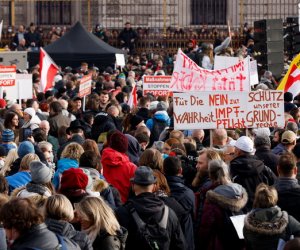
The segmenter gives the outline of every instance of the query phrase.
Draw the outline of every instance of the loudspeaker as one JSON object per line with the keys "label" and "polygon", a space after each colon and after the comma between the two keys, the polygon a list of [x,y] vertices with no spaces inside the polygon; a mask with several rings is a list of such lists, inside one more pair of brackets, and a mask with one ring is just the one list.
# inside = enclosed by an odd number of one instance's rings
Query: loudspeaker
{"label": "loudspeaker", "polygon": [[262,68],[267,69],[271,71],[275,77],[281,76],[283,70],[284,56],[283,24],[281,19],[267,19],[254,22],[254,41],[255,39],[254,51],[261,54],[255,57],[255,58]]}

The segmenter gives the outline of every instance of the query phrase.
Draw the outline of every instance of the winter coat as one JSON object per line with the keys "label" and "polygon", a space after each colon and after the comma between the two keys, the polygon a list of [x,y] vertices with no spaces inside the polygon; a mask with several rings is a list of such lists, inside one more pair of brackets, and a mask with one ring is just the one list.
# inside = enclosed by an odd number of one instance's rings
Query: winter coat
{"label": "winter coat", "polygon": [[57,169],[54,175],[52,182],[56,190],[58,190],[60,183],[60,179],[63,172],[71,168],[78,168],[79,166],[79,164],[77,160],[68,158],[61,158],[57,163]]}
{"label": "winter coat", "polygon": [[300,237],[300,224],[293,216],[289,216],[287,212],[283,211],[277,206],[274,207],[261,209],[254,209],[246,216],[245,221],[243,232],[246,244],[247,250],[277,250],[278,242],[280,238],[288,240],[292,234],[296,237]]}
{"label": "winter coat", "polygon": [[100,231],[93,243],[93,249],[96,250],[104,250],[102,249],[109,250],[121,250],[125,249],[126,241],[128,233],[126,229],[122,227],[118,230],[117,235],[110,235],[106,232],[104,231]]}
{"label": "winter coat", "polygon": [[274,172],[275,175],[278,176],[277,169],[277,165],[279,160],[279,156],[275,154],[271,151],[269,146],[260,146],[262,147],[257,147],[256,150],[255,154],[257,157],[259,159]]}
{"label": "winter coat", "polygon": [[[158,120],[161,121],[162,121],[166,122],[167,126],[170,126],[170,118],[167,113],[166,111],[157,111],[154,115],[153,117]],[[150,119],[146,122],[146,126],[148,127],[150,131],[152,131],[154,122],[152,117],[151,119]]]}
{"label": "winter coat", "polygon": [[241,209],[246,205],[248,197],[246,190],[241,185],[234,183],[230,183],[226,185],[219,185],[206,193],[206,197],[200,227],[196,235],[199,240],[199,244],[196,244],[197,249],[221,250],[242,249],[242,242],[239,240],[234,228],[229,218],[231,215],[241,214]]}
{"label": "winter coat", "polygon": [[48,218],[45,222],[49,230],[55,233],[71,240],[78,244],[81,249],[84,250],[93,250],[92,244],[90,240],[87,235],[83,232],[79,231],[76,231],[72,225],[68,222],[65,221],[52,219]]}
{"label": "winter coat", "polygon": [[182,177],[176,176],[166,176],[167,181],[171,191],[171,197],[174,197],[183,208],[185,209],[186,213],[182,219],[180,221],[184,236],[185,236],[187,247],[187,249],[191,250],[194,249],[194,241],[193,222],[195,207],[195,197],[193,191],[184,185],[184,181]]}
{"label": "winter coat", "polygon": [[297,179],[283,177],[279,177],[281,178],[278,178],[274,186],[276,189],[278,193],[278,200],[277,204],[282,210],[286,211],[289,215],[293,216],[296,220],[300,221],[300,209],[299,211],[300,203],[300,186]]}
{"label": "winter coat", "polygon": [[[35,248],[38,249],[49,250],[58,249],[59,243],[57,236],[52,232],[48,229],[45,223],[43,223],[38,225],[34,226],[24,234],[15,240],[10,249],[13,250],[28,249],[26,248],[31,249]],[[67,249],[78,250],[80,249],[78,245],[75,243],[65,238],[64,237],[64,241],[66,245]]]}
{"label": "winter coat", "polygon": [[65,116],[61,113],[56,115],[52,117],[47,118],[50,125],[50,129],[49,134],[57,138],[58,136],[58,132],[59,128],[63,126],[68,127],[70,126],[71,119],[69,117]]}
{"label": "winter coat", "polygon": [[7,182],[8,180],[9,188],[9,193],[10,193],[15,189],[24,186],[31,181],[31,174],[28,172],[22,171],[10,176],[6,177]]}
{"label": "winter coat", "polygon": [[149,109],[145,108],[139,108],[139,109],[136,114],[136,115],[141,117],[143,118],[145,123],[147,122],[147,121],[150,117],[150,113]]}
{"label": "winter coat", "polygon": [[127,155],[119,152],[109,147],[108,147],[103,150],[102,155],[101,161],[103,168],[103,174],[108,183],[114,186],[119,192],[121,196],[122,201],[125,203],[128,197],[129,191],[131,185],[130,180],[134,175],[135,171],[137,167],[132,163],[130,161]]}
{"label": "winter coat", "polygon": [[96,141],[97,143],[99,137],[102,133],[106,133],[111,130],[115,130],[116,128],[116,127],[111,117],[111,116],[104,112],[99,112],[95,117],[94,122],[92,126],[91,133],[92,139]]}
{"label": "winter coat", "polygon": [[[39,128],[39,123],[40,125],[41,121],[37,115],[36,115],[32,117],[31,120],[23,124],[22,128],[29,128],[33,131],[35,129]],[[26,139],[25,137],[24,139]]]}
{"label": "winter coat", "polygon": [[[137,241],[137,227],[135,222],[131,215],[129,210],[130,204],[133,206],[140,217],[145,223],[151,223],[151,221],[156,222],[156,223],[160,222],[164,212],[164,202],[152,193],[143,193],[128,200],[128,202],[116,211],[116,215],[120,224],[128,230],[128,236],[126,244],[126,250],[141,250],[141,243]],[[167,225],[167,230],[169,235],[170,241],[170,249],[175,250],[185,250],[185,240],[177,217],[173,210],[169,208],[169,215]]]}
{"label": "winter coat", "polygon": [[63,144],[61,146],[58,150],[57,153],[57,158],[60,159],[62,153],[66,146],[69,145],[69,144],[74,142],[80,144],[81,146],[84,142],[85,141],[83,137],[77,134],[76,134],[71,137],[73,138],[71,138]]}
{"label": "winter coat", "polygon": [[251,155],[241,155],[232,160],[230,164],[230,172],[233,182],[237,183],[243,186],[246,190],[248,194],[248,201],[247,205],[243,211],[250,211],[253,204],[256,187],[261,183],[265,183],[269,185],[273,185],[275,181],[276,177],[272,170],[264,165],[264,163],[255,156]]}
{"label": "winter coat", "polygon": [[272,153],[277,154],[275,155],[280,155],[286,151],[286,149],[284,145],[280,143],[278,145],[272,149]]}
{"label": "winter coat", "polygon": [[137,33],[131,28],[127,30],[126,28],[122,30],[119,35],[118,38],[120,41],[124,41],[124,44],[121,46],[129,48],[130,50],[133,49],[134,45],[134,43],[130,40],[134,39],[134,41],[137,37]]}

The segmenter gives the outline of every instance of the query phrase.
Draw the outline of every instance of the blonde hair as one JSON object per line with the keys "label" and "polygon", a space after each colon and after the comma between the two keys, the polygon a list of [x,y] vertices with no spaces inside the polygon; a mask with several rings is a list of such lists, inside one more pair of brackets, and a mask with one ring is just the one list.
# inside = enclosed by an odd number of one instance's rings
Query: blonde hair
{"label": "blonde hair", "polygon": [[44,152],[44,149],[46,152],[48,148],[51,148],[51,151],[53,149],[53,145],[50,143],[46,141],[42,141],[38,143],[38,146],[41,151]]}
{"label": "blonde hair", "polygon": [[37,155],[33,153],[30,153],[26,155],[22,158],[20,165],[20,170],[29,170],[29,166],[32,161],[38,161],[40,160],[38,156],[39,155]]}
{"label": "blonde hair", "polygon": [[79,144],[74,142],[69,144],[68,144],[64,149],[61,155],[61,158],[67,158],[74,159],[78,161],[79,161],[81,155],[83,154],[84,150],[82,146]]}
{"label": "blonde hair", "polygon": [[6,176],[6,173],[11,170],[11,166],[15,160],[19,158],[17,151],[17,149],[11,149],[8,153],[8,155],[6,156],[4,165],[0,172],[1,175]]}
{"label": "blonde hair", "polygon": [[54,194],[47,199],[45,203],[44,209],[45,213],[45,217],[57,220],[62,220],[67,221],[69,222],[73,220],[74,216],[74,211],[71,203],[68,199],[68,198],[61,194]]}
{"label": "blonde hair", "polygon": [[82,219],[89,222],[91,226],[87,229],[85,231],[93,243],[98,233],[102,230],[106,231],[110,235],[116,235],[118,230],[121,228],[115,216],[113,211],[105,202],[101,197],[86,197],[78,203],[74,204],[77,215]]}
{"label": "blonde hair", "polygon": [[257,186],[254,199],[253,208],[268,208],[272,207],[276,205],[278,200],[278,194],[275,188],[267,185],[263,183],[262,183]]}

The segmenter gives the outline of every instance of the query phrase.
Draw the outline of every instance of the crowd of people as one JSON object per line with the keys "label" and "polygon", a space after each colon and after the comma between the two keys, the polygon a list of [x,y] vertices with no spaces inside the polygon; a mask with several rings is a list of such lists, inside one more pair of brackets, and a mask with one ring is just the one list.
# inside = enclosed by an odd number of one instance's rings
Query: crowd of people
{"label": "crowd of people", "polygon": [[[298,207],[300,203],[299,169],[300,165],[300,143],[297,136],[300,124],[299,100],[288,92],[284,94],[285,127],[280,128],[236,129],[216,129],[211,131],[199,129],[182,131],[174,129],[173,104],[172,96],[142,95],[142,75],[157,75],[172,74],[175,57],[163,57],[159,55],[135,54],[133,44],[137,36],[128,22],[120,39],[131,54],[127,59],[126,66],[122,69],[107,67],[103,72],[84,61],[76,70],[69,67],[61,68],[55,77],[52,88],[43,93],[39,92],[40,75],[38,65],[28,70],[33,76],[34,97],[17,104],[14,100],[0,99],[0,249],[128,249],[179,249],[238,249],[277,249],[279,242],[286,242],[284,250],[300,249],[300,213]],[[244,57],[253,53],[253,41],[250,32],[244,46],[235,51],[230,46],[231,34],[224,40],[216,39],[215,44],[199,43],[192,39],[184,52],[201,67],[213,69],[213,54]],[[86,103],[78,96],[80,79],[87,74],[92,74],[92,93],[86,97]],[[255,90],[275,89],[278,84],[270,72],[265,70]],[[230,217],[245,214],[244,239],[239,238]],[[19,42],[25,38],[25,46],[38,47],[38,41],[28,33],[22,37],[21,32],[15,37]],[[132,89],[137,86],[137,107],[130,105]],[[101,27],[97,27],[101,40]]]}

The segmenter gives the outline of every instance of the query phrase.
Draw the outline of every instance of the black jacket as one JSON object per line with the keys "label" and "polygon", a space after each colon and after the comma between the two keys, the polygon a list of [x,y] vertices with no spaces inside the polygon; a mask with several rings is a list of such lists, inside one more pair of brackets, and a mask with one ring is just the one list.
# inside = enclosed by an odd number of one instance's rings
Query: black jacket
{"label": "black jacket", "polygon": [[139,109],[136,114],[138,116],[139,116],[143,118],[145,123],[146,123],[146,122],[150,117],[150,113],[149,109],[145,108],[139,108]]}
{"label": "black jacket", "polygon": [[127,47],[127,48],[131,49],[133,48],[133,44],[135,44],[130,40],[133,39],[135,40],[137,38],[137,34],[132,28],[128,29],[130,30],[124,29],[120,32],[119,37],[118,37],[120,41],[124,41],[123,47]]}
{"label": "black jacket", "polygon": [[82,250],[93,250],[92,244],[88,237],[84,232],[76,231],[73,226],[69,223],[65,221],[61,221],[47,218],[49,219],[46,219],[46,224],[49,230],[50,230],[56,234],[63,236],[77,243]]}
{"label": "black jacket", "polygon": [[125,249],[126,241],[128,233],[126,229],[122,227],[121,228],[117,233],[118,234],[113,236],[104,231],[100,231],[93,243],[93,249],[96,250],[121,250]]}
{"label": "black jacket", "polygon": [[180,223],[186,240],[187,248],[189,250],[193,250],[194,248],[194,243],[193,220],[195,209],[195,196],[192,190],[185,186],[183,178],[182,178],[178,176],[166,176],[167,181],[171,191],[171,197],[174,197],[183,208],[185,209],[186,213],[181,219]]}
{"label": "black jacket", "polygon": [[[10,249],[12,250],[29,249],[38,248],[36,249],[51,250],[56,249],[59,245],[59,241],[56,235],[48,229],[45,223],[43,223],[36,226],[33,226],[28,232],[16,239]],[[67,249],[78,250],[80,249],[78,245],[74,242],[69,240],[66,238],[64,238],[65,246],[66,244]]]}
{"label": "black jacket", "polygon": [[[134,220],[131,215],[129,209],[129,201],[142,220],[146,222],[151,223],[151,221],[160,222],[163,215],[164,207],[164,202],[152,193],[143,193],[139,195],[134,197],[133,197],[127,201],[127,203],[116,211],[116,215],[121,225],[128,230],[128,236],[126,244],[126,250],[141,250],[141,245],[137,240],[137,227]],[[178,219],[176,215],[172,209],[170,209],[167,225],[167,231],[169,232],[170,242],[170,249],[175,250],[185,250],[185,242],[184,238]]]}
{"label": "black jacket", "polygon": [[260,160],[256,156],[250,155],[241,155],[232,160],[230,164],[230,172],[233,182],[237,183],[243,186],[246,190],[248,194],[248,202],[244,210],[244,212],[251,210],[253,204],[256,187],[261,183],[265,183],[269,185],[273,185],[275,181],[276,177],[272,170],[269,168]]}
{"label": "black jacket", "polygon": [[300,221],[300,209],[299,211],[300,203],[300,186],[298,183],[297,179],[287,178],[279,177],[281,178],[278,178],[274,186],[276,189],[278,193],[278,200],[277,204],[281,209],[285,211],[299,221]]}
{"label": "black jacket", "polygon": [[274,154],[271,150],[270,147],[266,146],[262,146],[257,148],[256,149],[255,155],[257,156],[258,160],[259,159],[274,172],[275,175],[278,176],[277,171],[277,166],[279,159],[279,155]]}

